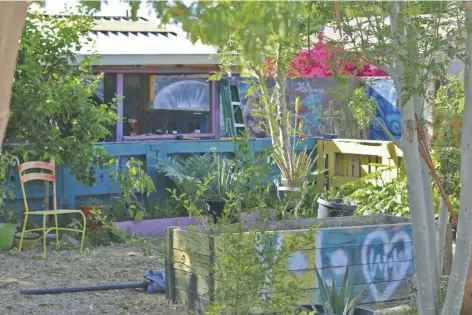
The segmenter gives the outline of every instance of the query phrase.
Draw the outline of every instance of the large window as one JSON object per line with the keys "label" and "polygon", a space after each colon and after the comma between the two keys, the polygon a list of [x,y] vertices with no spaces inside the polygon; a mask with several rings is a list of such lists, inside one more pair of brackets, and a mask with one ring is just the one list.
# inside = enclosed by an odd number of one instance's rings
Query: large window
{"label": "large window", "polygon": [[143,74],[124,74],[123,81],[123,114],[124,118],[123,125],[123,134],[128,141],[133,136],[159,136],[183,134],[206,134],[211,133],[211,106],[210,85],[206,77],[166,76]]}

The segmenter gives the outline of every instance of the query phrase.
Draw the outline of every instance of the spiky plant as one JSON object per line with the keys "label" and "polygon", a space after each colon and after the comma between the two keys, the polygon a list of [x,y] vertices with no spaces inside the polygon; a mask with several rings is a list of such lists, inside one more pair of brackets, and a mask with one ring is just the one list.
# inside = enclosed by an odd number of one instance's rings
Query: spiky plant
{"label": "spiky plant", "polygon": [[291,157],[287,161],[286,156],[279,148],[275,148],[272,155],[276,164],[279,168],[282,178],[287,182],[289,186],[295,186],[302,185],[304,181],[306,181],[308,176],[312,170],[316,160],[313,156],[314,150],[310,151],[296,151],[295,144],[290,150],[288,154]]}
{"label": "spiky plant", "polygon": [[226,159],[222,159],[218,156],[215,157],[217,167],[213,174],[210,175],[211,177],[210,181],[209,181],[206,193],[206,198],[209,200],[222,202],[235,187],[236,183],[236,177],[233,173],[232,165],[232,161]]}
{"label": "spiky plant", "polygon": [[352,315],[356,308],[357,303],[360,297],[363,293],[363,291],[360,292],[352,298],[353,290],[353,285],[349,282],[348,277],[349,271],[349,267],[347,267],[343,282],[339,292],[337,291],[335,281],[333,276],[331,287],[323,280],[319,272],[317,267],[315,265],[315,270],[317,275],[317,279],[321,302],[325,313],[339,315]]}
{"label": "spiky plant", "polygon": [[198,188],[198,184],[204,182],[208,175],[216,166],[213,156],[208,153],[201,155],[194,155],[186,159],[178,160],[169,159],[161,161],[157,164],[158,171],[163,173],[167,177],[171,179],[181,193],[194,193]]}
{"label": "spiky plant", "polygon": [[[313,168],[316,158],[314,158],[314,150],[309,151],[305,150],[297,151],[297,147],[300,143],[297,136],[303,135],[304,121],[298,118],[301,106],[300,99],[298,96],[295,101],[295,113],[294,126],[289,126],[292,121],[292,114],[287,115],[287,126],[290,134],[295,136],[293,144],[290,144],[290,139],[287,139],[287,146],[273,141],[274,147],[272,156],[281,173],[282,179],[282,184],[293,187],[302,186]],[[280,138],[278,137],[273,137],[273,140]]]}

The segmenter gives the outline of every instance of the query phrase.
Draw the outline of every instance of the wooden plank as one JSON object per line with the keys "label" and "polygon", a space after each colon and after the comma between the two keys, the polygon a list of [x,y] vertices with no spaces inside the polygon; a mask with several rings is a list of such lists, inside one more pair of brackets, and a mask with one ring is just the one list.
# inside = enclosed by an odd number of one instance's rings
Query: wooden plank
{"label": "wooden plank", "polygon": [[398,148],[393,143],[389,143],[387,144],[387,148],[391,161],[391,165],[394,166],[399,166],[399,158],[397,150]]}
{"label": "wooden plank", "polygon": [[210,294],[209,278],[193,273],[180,270],[175,270],[175,279],[176,277],[175,285],[175,289],[193,293],[204,297],[209,298]]}
{"label": "wooden plank", "polygon": [[209,266],[210,268],[209,256],[206,256],[195,253],[190,254],[190,253],[184,250],[173,248],[173,258],[174,256],[173,264],[175,269],[187,272],[191,272],[205,277],[209,277]]}
{"label": "wooden plank", "polygon": [[175,301],[175,272],[173,266],[173,259],[174,261],[173,252],[173,227],[166,227],[165,232],[165,249],[166,255],[165,260],[166,282],[166,288],[165,292],[166,294],[166,298],[170,300]]}
{"label": "wooden plank", "polygon": [[[344,164],[343,155],[338,153],[330,153],[330,156],[334,156],[334,170],[333,172],[335,176],[343,176],[344,174]],[[329,166],[330,169],[333,166]]]}
{"label": "wooden plank", "polygon": [[386,146],[384,144],[378,145],[379,144],[371,145],[362,145],[354,143],[342,142],[338,142],[332,141],[333,147],[332,151],[341,153],[346,154],[359,154],[361,153],[367,155],[381,156],[385,155],[386,150]]}
{"label": "wooden plank", "polygon": [[[375,285],[370,285],[362,284],[353,286],[353,294],[358,294],[359,292],[363,292],[360,299],[359,298],[359,303],[365,303],[384,302],[388,301],[403,300],[409,297],[408,292],[407,280],[399,280],[397,281],[376,283]],[[312,294],[312,299],[315,304],[321,304],[321,302],[318,289],[311,290]],[[301,298],[298,302],[298,304],[310,304],[310,299],[305,300]],[[395,287],[395,290],[390,290]]]}
{"label": "wooden plank", "polygon": [[[405,217],[401,217],[388,215],[383,215],[379,216],[359,216],[339,217],[319,219],[305,219],[291,220],[273,221],[268,223],[268,226],[264,225],[265,230],[277,231],[288,230],[306,230],[312,228],[314,228],[321,231],[326,229],[333,228],[350,227],[383,226],[383,228],[394,227],[399,225],[410,226],[411,228],[411,219]],[[208,230],[208,226],[196,226],[192,228],[197,232]],[[248,225],[248,228],[257,229],[260,223],[255,222]],[[180,227],[181,230],[188,230],[188,227]]]}
{"label": "wooden plank", "polygon": [[346,184],[359,179],[358,177],[352,176],[341,176],[337,175],[333,177],[332,176],[331,185],[333,187],[340,187]]}
{"label": "wooden plank", "polygon": [[[407,280],[401,280],[392,282],[378,283],[374,286],[362,285],[355,285],[353,288],[353,294],[363,293],[359,301],[360,304],[375,303],[392,301],[405,300],[409,296],[407,284]],[[208,298],[204,296],[201,296],[193,292],[185,291],[181,289],[176,289],[176,294],[177,300],[187,305],[192,309],[204,313],[210,302]],[[310,303],[321,304],[320,294],[318,289],[307,289],[298,291],[299,298],[297,304],[309,305]],[[261,311],[260,307],[255,305],[251,310],[252,315]],[[392,286],[397,290],[391,291]],[[264,314],[271,310],[266,309]],[[269,293],[267,295],[269,296],[273,294]]]}
{"label": "wooden plank", "polygon": [[185,290],[176,289],[175,291],[176,301],[183,304],[187,305],[190,309],[194,310],[202,314],[206,312],[206,309],[210,302],[208,298],[191,292],[183,291]]}
{"label": "wooden plank", "polygon": [[369,156],[365,155],[362,155],[361,158],[361,176],[364,176],[370,173],[369,170]]}
{"label": "wooden plank", "polygon": [[[333,178],[336,174],[337,165],[336,164],[336,156],[334,152],[327,150],[326,151],[327,147],[329,149],[330,147],[327,142],[325,145],[326,155],[327,153],[328,169],[328,176],[329,178]],[[328,184],[331,185],[331,183]]]}
{"label": "wooden plank", "polygon": [[173,239],[175,249],[180,249],[191,254],[196,253],[203,255],[209,256],[210,252],[209,251],[209,243],[207,238],[205,234],[201,233],[193,232],[187,230],[181,229],[174,229],[173,232],[174,232]]}
{"label": "wooden plank", "polygon": [[[360,303],[367,303],[383,301],[395,300],[399,298],[406,298],[408,295],[407,284],[407,277],[412,277],[415,273],[414,269],[409,271],[404,278],[396,278],[392,277],[392,280],[387,281],[367,282],[357,282],[354,286],[354,291],[357,292],[365,291]],[[199,296],[208,298],[209,292],[209,288],[207,279],[197,276],[193,274],[180,271],[176,271],[176,291],[185,292],[194,296]],[[282,281],[287,284],[292,282],[295,286],[302,297],[304,292],[310,292],[314,293],[318,292],[318,285],[315,272],[313,270],[300,277],[287,273],[281,274],[277,281]],[[264,292],[270,294],[276,292],[274,288],[270,288]],[[331,277],[322,277],[330,286],[331,282]],[[298,304],[305,304],[307,296],[300,299]],[[338,291],[341,286],[342,281],[335,281]],[[221,286],[226,285],[223,283],[216,283],[216,291]],[[320,297],[314,296],[315,300]]]}
{"label": "wooden plank", "polygon": [[410,224],[397,224],[393,225],[386,225],[350,227],[320,229],[317,238],[319,242],[316,247],[319,248],[326,248],[328,247],[335,248],[351,246],[374,245],[379,244],[392,244],[399,243],[407,245],[412,241],[412,228]]}
{"label": "wooden plank", "polygon": [[[392,263],[400,268],[389,268],[384,272],[387,263],[378,263],[371,265],[355,265],[349,267],[349,280],[354,284],[370,284],[374,285],[378,283],[391,282],[402,280],[405,280],[414,276],[416,272],[413,261]],[[318,284],[316,280],[316,273],[314,268],[297,271],[287,271],[276,274],[276,279],[282,283],[288,284],[292,282],[297,283],[297,287],[301,289],[318,288]],[[330,267],[320,268],[319,271],[323,279],[330,284],[334,276],[336,285],[340,286],[342,283],[346,269],[346,266],[340,266],[336,267]],[[396,270],[401,268],[402,265],[407,267],[400,273]]]}
{"label": "wooden plank", "polygon": [[[289,251],[283,249],[285,263],[287,267],[283,270],[290,271],[299,271],[302,265],[306,269],[314,268],[314,257],[316,257],[322,262],[326,262],[322,265],[317,264],[320,269],[331,267],[334,260],[334,266],[371,265],[375,265],[376,263],[389,264],[412,261],[412,257],[405,258],[401,253],[388,258],[388,262],[382,261],[380,258],[371,263],[362,260],[362,251],[371,250],[377,255],[381,254],[385,246],[391,247],[397,244],[376,244],[365,246],[331,247],[323,248],[315,248],[316,244],[314,243],[309,245],[309,249],[305,246]],[[210,264],[209,257],[196,254],[191,255],[179,249],[173,249],[174,260],[174,269],[194,273],[208,278],[208,271]],[[253,254],[275,252],[275,248],[267,248],[260,250],[254,249]],[[344,257],[340,262],[336,262],[336,257],[339,257],[339,252],[343,252]],[[412,247],[414,242],[410,241],[400,245],[407,247]],[[219,259],[217,250],[216,259]]]}
{"label": "wooden plank", "polygon": [[361,156],[359,155],[353,155],[354,163],[353,172],[352,176],[356,178],[360,178],[361,174],[360,168],[361,166]]}

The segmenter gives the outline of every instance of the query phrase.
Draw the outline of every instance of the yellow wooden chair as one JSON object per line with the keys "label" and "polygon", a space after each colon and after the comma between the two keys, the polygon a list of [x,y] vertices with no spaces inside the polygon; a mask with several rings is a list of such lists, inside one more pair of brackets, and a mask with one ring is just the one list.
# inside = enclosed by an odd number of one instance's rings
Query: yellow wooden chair
{"label": "yellow wooden chair", "polygon": [[[57,210],[56,184],[55,163],[54,158],[51,158],[50,162],[44,162],[38,161],[32,162],[28,162],[21,164],[17,161],[18,165],[20,182],[24,201],[25,213],[25,217],[22,229],[20,242],[18,251],[21,251],[23,243],[23,239],[26,232],[39,231],[43,231],[43,258],[46,258],[46,240],[47,234],[54,229],[56,233],[56,242],[59,243],[59,230],[68,231],[73,231],[78,233],[82,233],[80,248],[81,253],[83,251],[83,247],[86,229],[86,218],[81,210]],[[53,210],[29,211],[26,193],[24,184],[27,182],[37,180],[51,182],[53,187]],[[83,229],[58,227],[58,215],[62,215],[64,214],[81,214],[83,219]],[[30,229],[26,229],[28,216],[39,216],[43,216],[43,223],[41,228]],[[47,227],[47,216],[54,215],[55,222],[54,227]]]}

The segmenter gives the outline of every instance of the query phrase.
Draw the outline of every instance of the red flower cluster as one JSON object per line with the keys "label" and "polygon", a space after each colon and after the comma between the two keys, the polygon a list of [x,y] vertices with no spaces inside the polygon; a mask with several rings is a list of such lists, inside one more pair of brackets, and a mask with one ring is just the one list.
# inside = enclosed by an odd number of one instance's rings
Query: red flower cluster
{"label": "red flower cluster", "polygon": [[[348,59],[341,57],[336,58],[337,54],[343,51],[343,47],[336,47],[323,41],[323,35],[321,31],[318,36],[319,40],[310,51],[300,51],[292,62],[289,76],[310,77],[328,77],[332,75],[334,71],[342,71],[342,73],[353,76],[367,77],[388,76],[387,74],[371,64],[361,62],[358,57],[352,57]],[[273,60],[266,58],[267,71],[267,76],[273,76],[275,71]]]}

